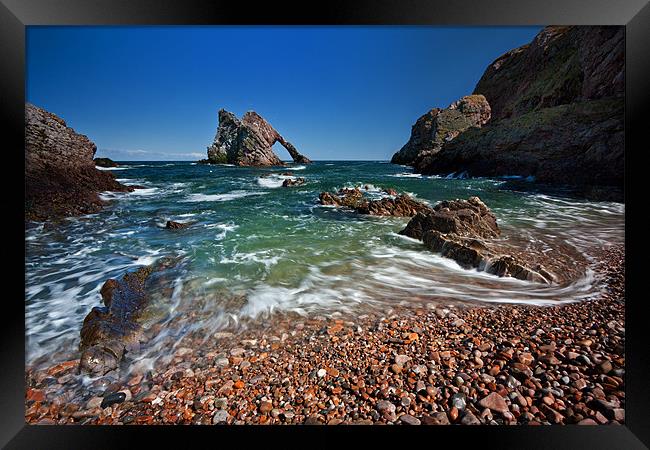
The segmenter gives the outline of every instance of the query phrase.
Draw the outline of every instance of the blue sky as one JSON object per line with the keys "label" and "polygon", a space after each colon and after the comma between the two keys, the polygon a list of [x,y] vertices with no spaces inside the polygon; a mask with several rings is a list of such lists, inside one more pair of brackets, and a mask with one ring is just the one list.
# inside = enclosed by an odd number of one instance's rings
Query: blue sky
{"label": "blue sky", "polygon": [[[314,160],[386,160],[406,142],[415,119],[434,107],[444,107],[472,91],[488,64],[506,51],[529,42],[542,27],[219,27],[31,27],[27,28],[27,60],[26,99],[64,118],[76,131],[88,135],[98,146],[97,156],[106,156],[118,160],[195,160],[204,157],[217,129],[217,110],[223,107],[240,116],[247,110],[256,110],[302,152]],[[280,147],[277,151],[282,159],[288,159],[288,153]]]}

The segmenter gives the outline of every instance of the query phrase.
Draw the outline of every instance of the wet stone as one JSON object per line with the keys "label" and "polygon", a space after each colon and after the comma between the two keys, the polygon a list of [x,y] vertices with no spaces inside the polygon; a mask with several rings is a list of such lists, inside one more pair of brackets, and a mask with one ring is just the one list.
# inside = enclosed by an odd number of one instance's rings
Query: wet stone
{"label": "wet stone", "polygon": [[118,404],[124,402],[126,399],[127,395],[123,392],[118,392],[114,393],[111,393],[104,397],[101,403],[101,408],[105,408],[114,404]]}

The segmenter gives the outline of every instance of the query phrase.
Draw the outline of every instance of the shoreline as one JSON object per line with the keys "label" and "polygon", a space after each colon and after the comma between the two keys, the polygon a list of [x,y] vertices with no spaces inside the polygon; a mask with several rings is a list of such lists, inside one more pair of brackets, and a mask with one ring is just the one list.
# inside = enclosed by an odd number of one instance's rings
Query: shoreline
{"label": "shoreline", "polygon": [[360,315],[353,320],[274,313],[262,326],[235,333],[222,332],[210,337],[186,335],[173,354],[160,356],[151,371],[132,368],[128,378],[92,390],[82,384],[76,374],[79,359],[38,370],[26,370],[26,422],[46,424],[219,424],[389,424],[588,424],[625,423],[625,358],[624,247],[614,246],[603,250],[596,270],[603,274],[606,287],[597,299],[555,306],[499,305],[424,308],[396,307],[386,318],[375,314]]}

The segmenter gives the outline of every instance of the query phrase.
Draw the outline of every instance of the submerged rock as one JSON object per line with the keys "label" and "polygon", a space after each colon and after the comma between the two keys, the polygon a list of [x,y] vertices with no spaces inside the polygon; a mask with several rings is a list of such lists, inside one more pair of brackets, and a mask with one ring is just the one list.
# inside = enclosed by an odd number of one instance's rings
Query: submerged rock
{"label": "submerged rock", "polygon": [[295,163],[311,163],[308,158],[299,153],[297,149],[273,128],[267,121],[254,111],[246,112],[240,121],[232,112],[221,109],[218,114],[219,124],[213,144],[208,147],[207,155],[209,163],[226,163],[241,166],[280,166],[284,164],[273,151],[272,146],[277,142],[287,149]]}
{"label": "submerged rock", "polygon": [[126,274],[120,280],[110,279],[105,282],[100,291],[104,306],[93,308],[84,319],[80,334],[81,339],[80,346],[81,355],[80,364],[80,371],[103,375],[117,368],[126,351],[139,348],[143,336],[146,308],[152,305],[152,293],[154,285],[168,288],[171,283],[164,275],[164,271],[175,265],[177,260],[170,258],[165,258],[153,265],[144,267]]}
{"label": "submerged rock", "polygon": [[105,203],[98,194],[104,191],[130,192],[135,188],[120,184],[110,172],[98,170],[93,159],[97,146],[86,136],[78,133],[67,125],[63,119],[43,109],[28,103],[25,106],[25,219],[41,221],[98,212]]}
{"label": "submerged rock", "polygon": [[472,127],[480,127],[488,122],[491,116],[490,106],[483,95],[469,95],[451,104],[447,109],[434,108],[419,118],[412,127],[410,139],[391,159],[391,163],[412,165],[425,156],[437,153],[445,142],[452,140],[462,132]]}
{"label": "submerged rock", "polygon": [[467,200],[443,201],[427,211],[417,213],[399,234],[423,241],[427,248],[455,261],[463,268],[475,268],[499,276],[507,276],[530,281],[545,283],[551,283],[556,278],[539,264],[530,267],[517,257],[504,253],[505,246],[490,240],[502,234],[496,222],[496,217],[478,197],[471,197]]}
{"label": "submerged rock", "polygon": [[94,161],[96,166],[108,168],[115,167],[119,167],[119,164],[118,164],[109,158],[95,158]]}

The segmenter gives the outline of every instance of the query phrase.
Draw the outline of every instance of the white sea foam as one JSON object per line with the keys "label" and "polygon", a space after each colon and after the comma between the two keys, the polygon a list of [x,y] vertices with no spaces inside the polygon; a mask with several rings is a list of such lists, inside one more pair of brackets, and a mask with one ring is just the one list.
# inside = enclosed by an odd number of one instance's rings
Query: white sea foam
{"label": "white sea foam", "polygon": [[126,199],[136,197],[147,197],[152,196],[159,195],[161,189],[156,187],[147,188],[137,189],[131,192],[118,192],[106,191],[99,194],[100,199],[106,201],[122,199]]}
{"label": "white sea foam", "polygon": [[102,167],[96,166],[96,169],[104,171],[127,170],[132,168],[130,167],[121,166],[119,167]]}
{"label": "white sea foam", "polygon": [[210,229],[219,229],[223,231],[215,236],[215,239],[220,240],[224,239],[228,232],[232,232],[238,228],[238,225],[231,223],[221,223],[217,224],[209,224],[205,225],[205,228]]}
{"label": "white sea foam", "polygon": [[261,186],[267,188],[277,188],[282,186],[284,180],[289,179],[295,179],[295,177],[291,176],[276,174],[270,174],[272,175],[257,178],[257,183]]}
{"label": "white sea foam", "polygon": [[422,178],[422,174],[416,173],[409,173],[403,172],[405,173],[392,174],[388,176],[394,177],[415,178]]}
{"label": "white sea foam", "polygon": [[241,191],[232,191],[228,193],[220,194],[191,194],[185,199],[181,201],[186,202],[201,202],[220,201],[218,202],[228,201],[249,196],[263,195],[268,192],[246,191]]}

